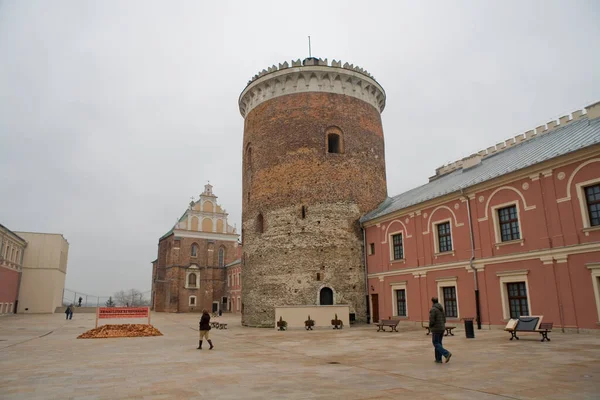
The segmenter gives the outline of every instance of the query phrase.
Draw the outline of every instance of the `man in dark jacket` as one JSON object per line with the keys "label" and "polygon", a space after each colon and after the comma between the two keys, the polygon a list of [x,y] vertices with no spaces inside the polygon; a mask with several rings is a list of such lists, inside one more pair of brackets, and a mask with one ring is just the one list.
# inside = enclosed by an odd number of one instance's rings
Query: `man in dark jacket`
{"label": "man in dark jacket", "polygon": [[434,297],[431,299],[433,304],[429,316],[429,326],[432,337],[432,341],[435,351],[435,363],[442,363],[442,356],[446,357],[446,364],[450,360],[452,353],[442,347],[442,343],[445,327],[446,318],[443,307],[438,301],[438,297]]}
{"label": "man in dark jacket", "polygon": [[199,330],[200,334],[199,339],[199,347],[196,349],[202,349],[203,338],[206,338],[210,346],[209,350],[212,350],[214,346],[213,346],[212,342],[209,337],[209,332],[211,328],[210,325],[210,316],[207,310],[205,308],[202,312],[202,314],[199,325]]}
{"label": "man in dark jacket", "polygon": [[73,312],[73,306],[72,304],[68,306],[65,311],[67,321],[68,320],[72,320]]}

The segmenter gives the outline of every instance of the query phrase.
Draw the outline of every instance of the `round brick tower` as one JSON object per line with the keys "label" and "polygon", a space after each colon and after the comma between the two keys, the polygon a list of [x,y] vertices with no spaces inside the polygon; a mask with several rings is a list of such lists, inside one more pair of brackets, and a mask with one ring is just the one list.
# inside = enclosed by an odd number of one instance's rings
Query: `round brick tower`
{"label": "round brick tower", "polygon": [[385,92],[370,74],[361,68],[335,61],[328,65],[327,60],[308,58],[303,61],[293,61],[290,67],[287,62],[262,71],[249,82],[239,98],[240,112],[245,119],[243,157],[243,210],[242,214],[243,258],[242,325],[274,327],[275,306],[288,305],[348,304],[357,321],[366,321],[367,303],[362,234],[358,221],[361,216],[385,200],[387,195],[384,153],[384,139],[380,114],[385,106]]}

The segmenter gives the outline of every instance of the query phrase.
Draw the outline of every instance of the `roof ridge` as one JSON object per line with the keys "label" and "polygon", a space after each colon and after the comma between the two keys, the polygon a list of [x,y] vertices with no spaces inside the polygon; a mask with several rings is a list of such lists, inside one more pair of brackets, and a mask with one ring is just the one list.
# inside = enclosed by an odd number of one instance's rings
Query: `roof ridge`
{"label": "roof ridge", "polygon": [[[528,140],[524,140],[511,146],[514,151],[502,151],[491,154],[470,167],[464,165],[424,184],[407,190],[392,197],[388,198],[366,214],[359,220],[363,223],[388,214],[417,205],[442,196],[462,190],[535,165],[539,163],[572,153],[588,147],[600,144],[600,101],[592,106],[586,108],[588,112],[573,123],[560,124],[550,130],[546,130],[543,135],[534,135]],[[531,140],[539,137],[539,140]]]}
{"label": "roof ridge", "polygon": [[429,178],[431,182],[455,170],[463,168],[469,168],[480,163],[484,159],[494,155],[516,145],[530,140],[550,132],[564,127],[572,122],[587,118],[592,109],[600,108],[600,102],[595,103],[587,106],[582,110],[576,110],[557,119],[552,120],[535,128],[498,143],[485,149],[456,161],[440,167],[436,169],[435,175]]}

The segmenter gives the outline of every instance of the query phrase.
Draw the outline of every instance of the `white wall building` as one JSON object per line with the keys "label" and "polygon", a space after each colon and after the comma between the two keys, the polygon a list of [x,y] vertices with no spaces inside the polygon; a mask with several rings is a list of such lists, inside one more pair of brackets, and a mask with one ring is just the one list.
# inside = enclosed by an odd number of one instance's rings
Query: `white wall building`
{"label": "white wall building", "polygon": [[66,275],[69,244],[62,234],[33,233],[28,232],[18,232],[18,235],[27,241],[27,248],[24,252],[21,283],[19,292],[17,313],[54,313],[57,307],[61,306]]}

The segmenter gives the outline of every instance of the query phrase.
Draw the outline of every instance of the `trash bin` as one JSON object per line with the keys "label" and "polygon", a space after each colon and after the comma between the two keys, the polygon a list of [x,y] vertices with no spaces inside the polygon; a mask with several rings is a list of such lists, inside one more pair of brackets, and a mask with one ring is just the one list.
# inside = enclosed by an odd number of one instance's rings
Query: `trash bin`
{"label": "trash bin", "polygon": [[474,318],[463,318],[466,337],[467,338],[475,338],[474,330],[474,326],[473,322]]}

